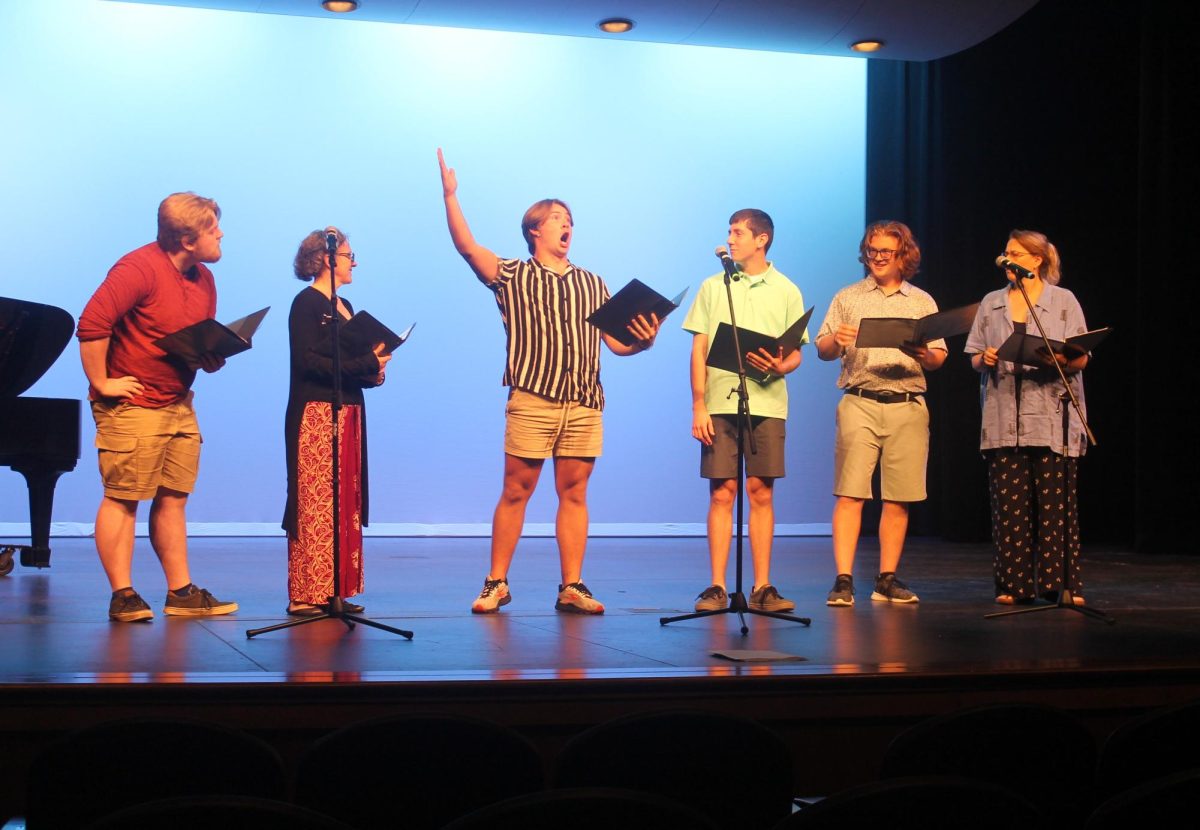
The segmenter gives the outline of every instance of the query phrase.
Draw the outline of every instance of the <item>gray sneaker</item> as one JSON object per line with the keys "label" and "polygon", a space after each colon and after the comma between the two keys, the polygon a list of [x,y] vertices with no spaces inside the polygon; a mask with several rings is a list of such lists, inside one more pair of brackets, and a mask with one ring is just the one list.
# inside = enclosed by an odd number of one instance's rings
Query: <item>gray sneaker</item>
{"label": "gray sneaker", "polygon": [[920,598],[892,573],[880,573],[875,582],[875,587],[870,599],[875,601],[901,603],[918,603]]}
{"label": "gray sneaker", "polygon": [[580,582],[560,585],[555,607],[556,611],[592,615],[604,614],[604,605],[595,599],[585,584]]}
{"label": "gray sneaker", "polygon": [[109,618],[112,621],[129,622],[152,619],[154,615],[150,607],[137,592],[132,591],[113,596],[110,601]]}
{"label": "gray sneaker", "polygon": [[729,601],[728,595],[725,589],[714,584],[705,589],[698,597],[694,607],[696,612],[706,611],[721,610],[728,607]]}
{"label": "gray sneaker", "polygon": [[506,578],[490,579],[485,577],[484,587],[471,606],[472,613],[481,614],[496,613],[500,607],[507,604],[512,600]]}
{"label": "gray sneaker", "polygon": [[834,585],[827,598],[827,606],[854,606],[854,589],[852,576],[848,574],[839,574],[836,578]]}
{"label": "gray sneaker", "polygon": [[177,616],[213,616],[229,614],[238,611],[238,606],[237,602],[221,601],[216,598],[206,589],[191,585],[188,595],[180,597],[173,591],[168,591],[163,610],[163,614]]}
{"label": "gray sneaker", "polygon": [[795,603],[783,597],[771,584],[765,584],[752,591],[748,600],[749,607],[754,610],[778,612],[792,612],[795,608]]}

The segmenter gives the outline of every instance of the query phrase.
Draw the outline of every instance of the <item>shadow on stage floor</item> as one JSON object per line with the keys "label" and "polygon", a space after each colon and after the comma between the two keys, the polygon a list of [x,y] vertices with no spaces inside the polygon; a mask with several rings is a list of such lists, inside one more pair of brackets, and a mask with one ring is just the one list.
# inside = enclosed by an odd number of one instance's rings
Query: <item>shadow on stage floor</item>
{"label": "shadow on stage floor", "polygon": [[[829,538],[785,538],[776,541],[772,579],[812,627],[750,616],[744,638],[733,615],[661,625],[658,618],[687,612],[707,580],[707,558],[703,539],[595,539],[590,544],[584,580],[609,609],[602,618],[556,614],[557,557],[552,539],[523,539],[510,578],[514,600],[499,615],[473,616],[467,611],[486,571],[487,539],[368,538],[366,616],[416,633],[411,642],[374,629],[330,621],[246,639],[245,631],[285,618],[285,546],[281,538],[192,539],[193,580],[242,606],[233,616],[190,620],[162,616],[163,580],[146,539],[137,540],[135,583],[157,612],[150,623],[118,624],[106,621],[108,591],[89,539],[56,539],[50,570],[18,569],[0,580],[0,702],[6,719],[0,733],[8,765],[66,729],[112,717],[149,713],[202,717],[253,731],[289,752],[343,723],[403,709],[467,712],[514,725],[550,753],[573,733],[610,717],[653,707],[686,706],[734,711],[759,719],[792,740],[804,792],[828,792],[872,777],[874,760],[898,730],[929,715],[991,700],[1045,702],[1075,711],[1101,737],[1116,724],[1151,707],[1200,698],[1200,582],[1193,559],[1095,550],[1084,560],[1085,597],[1117,619],[1112,627],[1063,610],[993,621],[990,546],[911,541],[900,574],[921,597],[920,605],[890,605],[869,600],[878,550],[868,539],[859,553],[857,605],[830,609],[823,602],[834,577]],[[790,659],[742,664],[713,655],[728,650],[774,650]]]}

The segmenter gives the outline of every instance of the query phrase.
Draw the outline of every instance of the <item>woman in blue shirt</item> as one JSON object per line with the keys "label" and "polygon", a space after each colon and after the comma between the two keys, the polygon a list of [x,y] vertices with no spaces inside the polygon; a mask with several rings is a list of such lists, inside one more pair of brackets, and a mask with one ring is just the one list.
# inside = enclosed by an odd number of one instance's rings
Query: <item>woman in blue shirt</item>
{"label": "woman in blue shirt", "polygon": [[[1051,356],[1044,357],[1044,366],[1028,366],[1000,359],[996,351],[1015,331],[1040,337],[1026,301],[1015,281],[1020,278],[1014,270],[1005,270],[1009,283],[984,297],[965,346],[973,367],[981,373],[982,421],[981,448],[987,460],[991,498],[996,602],[1005,605],[1030,602],[1039,596],[1056,602],[1065,578],[1075,604],[1084,605],[1078,560],[1080,547],[1077,498],[1077,465],[1087,446],[1082,423],[1069,402],[1062,399],[1062,385]],[[1082,311],[1073,293],[1060,287],[1060,260],[1056,248],[1041,232],[1014,229],[1003,256],[1030,273],[1022,282],[1048,339],[1060,341],[1087,331]],[[1081,371],[1088,363],[1087,353],[1071,358],[1056,356],[1086,417]],[[1068,412],[1068,425],[1064,439],[1064,406]]]}

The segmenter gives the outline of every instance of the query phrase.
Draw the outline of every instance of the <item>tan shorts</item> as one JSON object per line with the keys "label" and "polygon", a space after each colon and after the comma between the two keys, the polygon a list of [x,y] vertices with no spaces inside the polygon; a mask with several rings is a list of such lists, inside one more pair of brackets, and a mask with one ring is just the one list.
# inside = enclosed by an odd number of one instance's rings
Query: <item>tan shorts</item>
{"label": "tan shorts", "polygon": [[519,389],[512,389],[506,407],[505,452],[521,458],[576,457],[593,458],[601,455],[603,432],[601,411],[573,402],[556,401]]}
{"label": "tan shorts", "polygon": [[161,487],[184,493],[192,493],[197,477],[202,439],[189,394],[184,400],[161,408],[148,408],[121,403],[92,402],[91,407],[96,426],[96,445],[105,496],[125,500],[144,500],[153,498]]}
{"label": "tan shorts", "polygon": [[923,501],[926,497],[926,472],[929,442],[929,416],[924,398],[902,403],[882,403],[852,395],[844,395],[838,405],[835,450],[835,472],[834,495],[865,499],[873,498],[871,482],[876,465],[880,467],[883,500],[899,502]]}

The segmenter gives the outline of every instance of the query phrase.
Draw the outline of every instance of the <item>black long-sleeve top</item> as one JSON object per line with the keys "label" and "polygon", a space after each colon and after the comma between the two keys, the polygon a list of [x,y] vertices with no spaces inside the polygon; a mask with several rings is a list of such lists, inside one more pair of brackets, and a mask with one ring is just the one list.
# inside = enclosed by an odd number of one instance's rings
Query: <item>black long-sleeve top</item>
{"label": "black long-sleeve top", "polygon": [[[331,350],[329,346],[331,335],[331,301],[311,285],[300,292],[293,301],[289,316],[290,362],[290,381],[288,402],[285,414],[285,438],[288,490],[282,526],[292,537],[296,531],[296,504],[298,449],[300,424],[306,403],[316,401],[331,403],[333,399]],[[380,369],[378,359],[373,352],[355,356],[341,355],[342,404],[361,406],[361,459],[362,525],[368,525],[367,431],[363,388],[373,387]],[[353,313],[352,304],[342,299],[348,310]]]}

